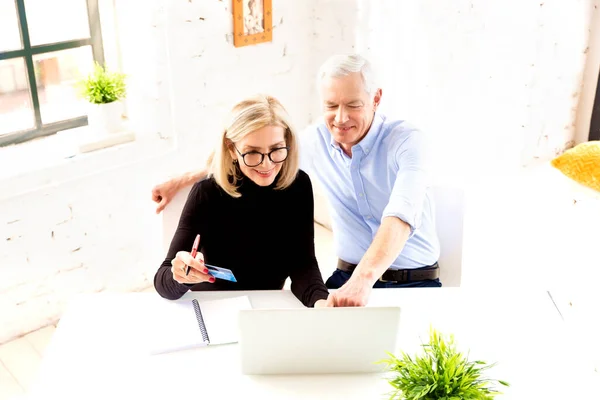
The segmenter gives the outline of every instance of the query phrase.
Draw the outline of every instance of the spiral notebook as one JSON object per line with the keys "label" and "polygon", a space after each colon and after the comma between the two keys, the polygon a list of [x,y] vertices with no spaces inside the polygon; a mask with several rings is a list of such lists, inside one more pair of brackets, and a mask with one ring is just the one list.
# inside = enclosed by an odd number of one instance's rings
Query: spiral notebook
{"label": "spiral notebook", "polygon": [[165,300],[155,305],[152,311],[152,326],[148,331],[147,343],[149,344],[150,354],[160,354],[189,349],[197,347],[233,343],[238,342],[239,338],[238,315],[239,311],[252,308],[247,295],[230,298],[206,301],[198,301],[197,299],[172,301]]}

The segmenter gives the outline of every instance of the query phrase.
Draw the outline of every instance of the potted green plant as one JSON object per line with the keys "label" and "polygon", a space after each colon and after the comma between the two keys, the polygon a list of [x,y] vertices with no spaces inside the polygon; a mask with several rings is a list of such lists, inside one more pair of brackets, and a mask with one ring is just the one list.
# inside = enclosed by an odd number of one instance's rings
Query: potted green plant
{"label": "potted green plant", "polygon": [[494,364],[489,365],[482,361],[469,361],[468,357],[457,351],[452,334],[447,340],[435,330],[430,329],[430,342],[422,345],[425,354],[413,357],[403,352],[401,356],[397,357],[388,352],[389,358],[381,361],[390,373],[388,381],[393,388],[390,399],[423,400],[489,400],[501,393],[494,388],[496,383],[505,386],[509,386],[506,381],[487,379],[483,377],[483,372],[491,368]]}
{"label": "potted green plant", "polygon": [[88,123],[91,129],[96,133],[111,133],[118,132],[121,128],[122,123],[123,103],[120,101],[126,97],[126,90],[125,75],[121,73],[110,71],[96,62],[93,72],[80,82],[81,95],[90,103],[88,114]]}

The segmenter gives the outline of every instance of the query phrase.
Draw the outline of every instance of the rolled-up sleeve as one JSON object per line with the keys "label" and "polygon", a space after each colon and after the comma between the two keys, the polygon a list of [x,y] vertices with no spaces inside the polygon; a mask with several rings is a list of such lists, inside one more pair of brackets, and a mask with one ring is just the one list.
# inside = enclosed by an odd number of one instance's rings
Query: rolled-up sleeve
{"label": "rolled-up sleeve", "polygon": [[410,237],[420,227],[422,218],[426,195],[431,185],[431,173],[430,148],[428,134],[415,130],[408,133],[405,139],[401,141],[395,153],[395,158],[397,173],[390,197],[382,215],[382,219],[390,216],[399,218],[410,226]]}

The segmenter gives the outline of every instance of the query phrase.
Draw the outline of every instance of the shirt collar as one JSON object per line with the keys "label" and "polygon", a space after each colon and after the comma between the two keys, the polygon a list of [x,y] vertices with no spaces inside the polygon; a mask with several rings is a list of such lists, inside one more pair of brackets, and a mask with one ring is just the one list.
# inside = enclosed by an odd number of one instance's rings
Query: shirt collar
{"label": "shirt collar", "polygon": [[362,151],[366,154],[370,152],[375,144],[381,130],[383,123],[383,118],[380,114],[376,112],[373,119],[371,126],[369,130],[363,139],[352,148],[360,147]]}

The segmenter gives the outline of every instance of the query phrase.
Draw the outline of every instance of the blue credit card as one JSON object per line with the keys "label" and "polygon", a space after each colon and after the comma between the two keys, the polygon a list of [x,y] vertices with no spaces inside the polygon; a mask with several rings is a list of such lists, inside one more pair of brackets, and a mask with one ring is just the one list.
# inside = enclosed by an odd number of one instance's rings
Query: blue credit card
{"label": "blue credit card", "polygon": [[237,281],[234,275],[231,270],[224,268],[213,266],[214,265],[205,264],[205,265],[209,271],[209,274],[216,278],[217,279],[221,279],[233,282],[237,282]]}

